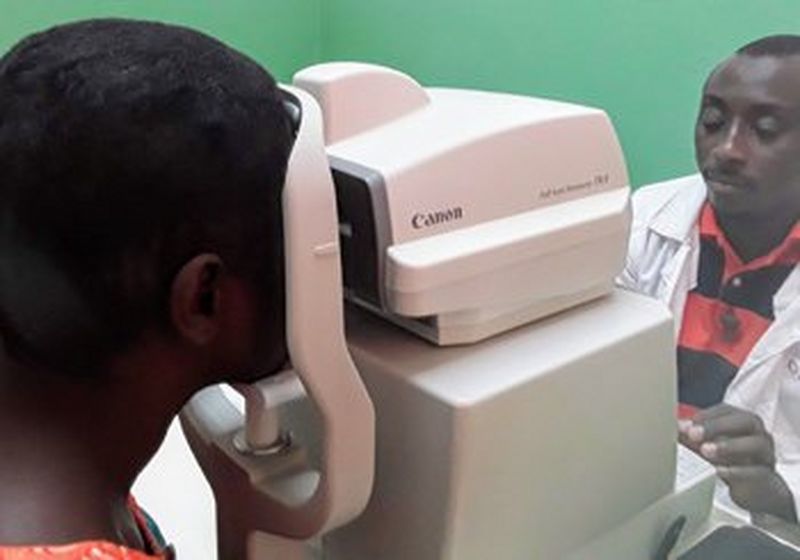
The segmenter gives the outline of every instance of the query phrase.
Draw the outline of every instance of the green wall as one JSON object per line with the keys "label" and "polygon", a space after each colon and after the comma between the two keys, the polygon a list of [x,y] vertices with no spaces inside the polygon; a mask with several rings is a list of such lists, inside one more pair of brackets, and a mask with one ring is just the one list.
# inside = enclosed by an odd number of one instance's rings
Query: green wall
{"label": "green wall", "polygon": [[282,80],[289,79],[295,70],[318,60],[321,54],[321,3],[326,0],[0,0],[0,52],[4,52],[21,37],[54,24],[77,19],[109,16],[153,19],[187,25],[207,32],[250,55],[271,70],[276,77]]}
{"label": "green wall", "polygon": [[288,80],[296,69],[321,60],[362,60],[392,65],[416,77],[422,84],[491,89],[558,98],[605,108],[615,121],[628,161],[634,186],[693,171],[692,127],[699,91],[708,71],[736,47],[758,36],[776,32],[800,32],[800,0],[261,0],[0,0],[0,52],[31,31],[59,22],[87,17],[117,15],[177,22],[200,28],[243,50],[267,66],[280,80]]}
{"label": "green wall", "polygon": [[558,98],[601,107],[608,111],[615,123],[628,160],[632,184],[639,185],[693,171],[692,129],[699,92],[708,70],[737,47],[754,38],[774,32],[800,32],[800,2],[794,0],[526,0],[323,0],[323,54],[326,59],[366,60],[396,66],[426,84],[494,89]]}

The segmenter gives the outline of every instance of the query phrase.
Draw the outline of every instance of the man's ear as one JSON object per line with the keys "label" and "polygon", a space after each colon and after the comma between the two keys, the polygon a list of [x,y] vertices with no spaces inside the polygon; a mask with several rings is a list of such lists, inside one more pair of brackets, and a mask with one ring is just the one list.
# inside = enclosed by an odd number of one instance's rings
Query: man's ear
{"label": "man's ear", "polygon": [[201,346],[213,340],[220,331],[220,309],[221,285],[225,272],[222,260],[217,254],[201,254],[194,257],[183,265],[173,280],[170,298],[170,313],[173,326],[183,339],[195,345]]}

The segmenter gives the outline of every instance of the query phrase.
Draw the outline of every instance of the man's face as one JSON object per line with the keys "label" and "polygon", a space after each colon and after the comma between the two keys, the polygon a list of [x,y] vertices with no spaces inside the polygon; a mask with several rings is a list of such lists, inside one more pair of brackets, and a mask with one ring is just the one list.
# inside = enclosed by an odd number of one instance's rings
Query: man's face
{"label": "man's face", "polygon": [[716,68],[706,83],[695,131],[696,160],[708,186],[709,200],[720,215],[764,217],[792,212],[800,218],[800,56],[795,55],[779,58],[769,56],[755,57],[736,55]]}
{"label": "man's face", "polygon": [[235,330],[238,343],[241,344],[240,354],[245,359],[233,376],[225,380],[229,382],[253,382],[272,375],[282,370],[288,359],[286,343],[285,319],[282,298],[276,298],[273,291],[265,290],[266,282],[254,283],[250,281],[243,281],[246,294],[245,304],[237,318],[240,322]]}

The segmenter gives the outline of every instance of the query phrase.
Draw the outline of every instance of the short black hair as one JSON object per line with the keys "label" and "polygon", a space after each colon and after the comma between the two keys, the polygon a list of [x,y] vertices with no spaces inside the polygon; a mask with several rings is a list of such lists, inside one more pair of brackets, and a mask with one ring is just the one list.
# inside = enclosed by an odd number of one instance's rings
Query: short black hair
{"label": "short black hair", "polygon": [[743,46],[736,51],[736,55],[742,55],[754,57],[770,56],[775,57],[783,57],[787,56],[800,55],[800,35],[786,34],[778,34],[764,37],[749,43]]}
{"label": "short black hair", "polygon": [[91,374],[106,366],[109,359],[132,343],[146,326],[169,327],[168,298],[174,276],[185,262],[201,252],[218,253],[232,272],[252,279],[273,298],[274,309],[284,309],[281,192],[294,135],[279,90],[272,76],[254,61],[205,34],[178,26],[132,20],[104,19],[65,24],[25,38],[0,59],[0,329],[7,353],[59,370]]}

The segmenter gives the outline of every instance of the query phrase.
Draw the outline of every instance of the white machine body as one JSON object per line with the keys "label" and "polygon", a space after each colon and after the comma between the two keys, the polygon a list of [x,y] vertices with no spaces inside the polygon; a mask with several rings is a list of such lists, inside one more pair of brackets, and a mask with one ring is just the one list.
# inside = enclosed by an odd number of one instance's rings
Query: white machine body
{"label": "white machine body", "polygon": [[[610,288],[624,258],[629,218],[627,176],[613,128],[603,112],[566,104],[498,94],[424,89],[399,72],[367,65],[330,64],[302,71],[295,80],[302,121],[290,163],[285,196],[289,344],[294,370],[245,389],[246,419],[213,388],[197,396],[183,413],[184,429],[217,496],[221,559],[344,560],[610,560],[650,558],[669,524],[682,512],[696,525],[709,510],[699,499],[689,509],[675,487],[676,393],[674,342],[670,315],[659,303]],[[341,275],[351,301],[345,343]]]}
{"label": "white machine body", "polygon": [[634,536],[640,538],[636,556],[619,554],[631,550],[630,538],[621,538],[596,550],[585,548],[625,525],[674,491],[676,446],[674,354],[671,317],[659,303],[634,294],[616,291],[613,295],[473,345],[438,349],[363,311],[348,312],[348,341],[351,352],[375,405],[377,418],[377,458],[375,488],[364,515],[325,538],[326,560],[516,560],[578,558],[597,560],[648,559],[676,514],[648,521]]}
{"label": "white machine body", "polygon": [[336,183],[347,296],[441,345],[471,343],[609,292],[623,260],[628,226],[628,179],[621,149],[607,115],[600,110],[559,102],[505,94],[421,87],[407,76],[385,68],[365,64],[331,63],[311,67],[296,74],[294,84],[310,92],[319,102],[325,116],[326,147]]}

